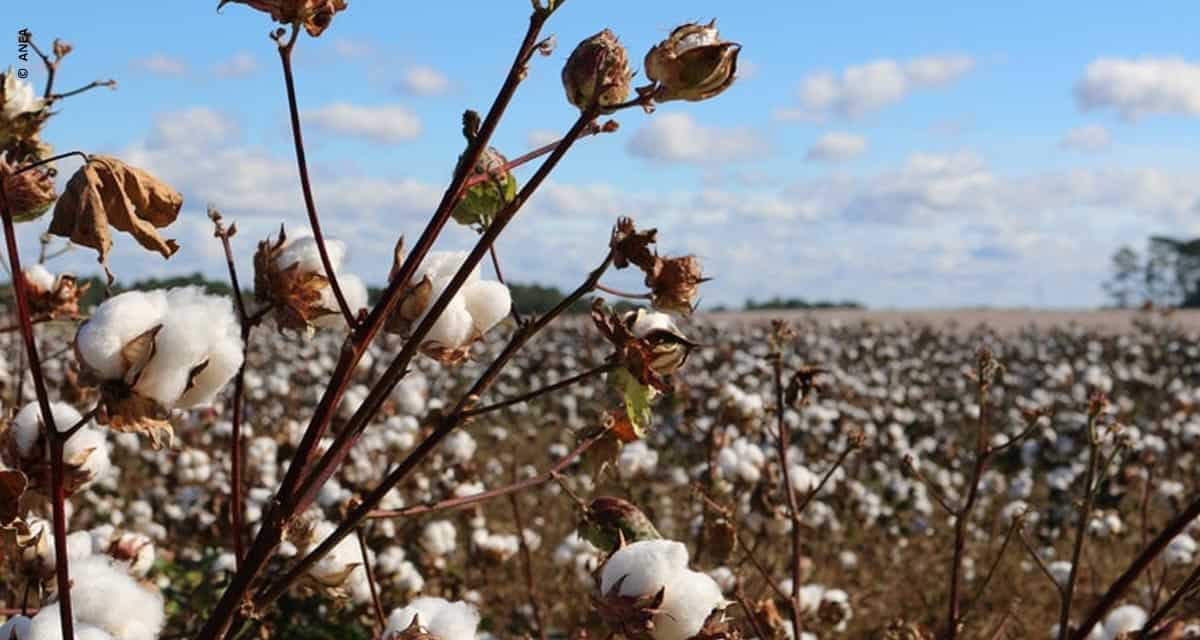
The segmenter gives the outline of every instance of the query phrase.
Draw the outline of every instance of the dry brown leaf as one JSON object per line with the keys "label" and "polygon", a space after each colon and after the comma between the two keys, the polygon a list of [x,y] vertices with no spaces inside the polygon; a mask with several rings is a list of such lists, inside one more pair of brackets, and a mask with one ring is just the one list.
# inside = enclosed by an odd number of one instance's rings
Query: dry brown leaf
{"label": "dry brown leaf", "polygon": [[107,257],[112,245],[110,227],[129,233],[144,247],[169,258],[180,248],[174,239],[163,239],[157,231],[175,221],[182,205],[182,197],[176,190],[142,170],[109,156],[95,155],[72,176],[55,207],[49,230],[51,234],[69,238],[72,242],[95,249],[99,255],[98,260],[108,272]]}
{"label": "dry brown leaf", "polygon": [[6,526],[20,516],[20,507],[21,497],[28,485],[28,479],[21,471],[9,469],[0,470],[0,526]]}

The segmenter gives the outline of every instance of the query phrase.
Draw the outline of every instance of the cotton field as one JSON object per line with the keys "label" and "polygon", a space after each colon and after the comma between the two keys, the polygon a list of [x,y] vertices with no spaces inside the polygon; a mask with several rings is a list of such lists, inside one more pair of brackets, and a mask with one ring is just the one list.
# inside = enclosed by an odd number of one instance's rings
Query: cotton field
{"label": "cotton field", "polygon": [[[966,628],[1007,638],[1050,637],[1058,616],[1058,589],[1067,582],[1092,422],[1107,464],[1087,524],[1076,599],[1093,603],[1151,537],[1196,494],[1200,412],[1200,337],[1150,314],[1123,333],[1061,327],[1010,333],[796,319],[783,368],[820,367],[806,403],[786,407],[788,479],[806,503],[800,515],[799,611],[804,637],[927,637],[943,620],[955,524],[946,511],[967,496],[976,427],[985,418],[996,455],[982,475],[961,561]],[[596,444],[574,457],[621,396],[599,377],[475,417],[443,441],[425,466],[391,491],[360,534],[340,541],[260,622],[272,637],[402,637],[414,620],[438,638],[599,637],[623,628],[629,637],[691,638],[717,625],[746,637],[791,635],[791,535],[773,424],[777,421],[770,326],[698,316],[679,328],[698,344],[655,409],[646,437],[612,449]],[[206,407],[170,413],[171,444],[154,450],[137,434],[102,430],[89,421],[66,442],[75,488],[68,503],[76,617],[114,638],[190,638],[237,565],[229,536],[231,426],[227,391]],[[244,517],[251,534],[262,518],[337,360],[341,336],[324,331],[309,338],[266,330],[251,345],[245,382]],[[505,320],[460,367],[447,368],[428,356],[395,388],[354,449],[280,548],[279,569],[330,534],[336,521],[423,437],[513,328]],[[542,335],[480,402],[490,404],[563,380],[605,361],[607,345],[589,321],[570,319]],[[30,518],[36,543],[6,557],[0,601],[16,638],[42,638],[39,622],[53,612],[39,581],[52,576],[55,556],[46,519]],[[1089,637],[1113,638],[1140,625],[1196,568],[1198,523],[1177,535]],[[28,459],[38,440],[31,379],[21,375],[19,340],[9,333],[0,380],[9,414],[6,451]],[[75,425],[95,400],[75,381],[83,363],[103,361],[89,342],[79,354],[61,353],[43,362],[50,387],[68,400],[53,405],[57,425]],[[366,385],[399,343],[388,338],[361,360],[327,439],[333,439],[366,396]],[[971,379],[982,347],[990,350],[999,369],[985,397]],[[1173,616],[1185,638],[1198,633],[1196,600],[1185,600]],[[469,497],[524,480],[529,489],[473,504]],[[48,343],[64,329],[51,323],[40,330]],[[373,590],[387,619],[377,629]],[[1095,391],[1108,397],[1097,415]]]}

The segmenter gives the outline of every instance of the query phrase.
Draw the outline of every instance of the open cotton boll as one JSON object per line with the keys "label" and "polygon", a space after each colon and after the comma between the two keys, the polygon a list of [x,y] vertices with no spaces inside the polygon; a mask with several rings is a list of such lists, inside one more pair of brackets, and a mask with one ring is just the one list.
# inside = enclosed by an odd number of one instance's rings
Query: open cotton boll
{"label": "open cotton boll", "polygon": [[[42,264],[34,264],[23,271],[28,281],[43,290],[50,291],[54,290],[55,277]],[[0,635],[0,640],[8,640],[1,635]]]}
{"label": "open cotton boll", "polygon": [[[143,370],[135,388],[140,395],[153,399],[164,407],[185,408],[193,404],[210,402],[216,394],[235,374],[241,363],[242,344],[238,320],[234,314],[232,302],[228,297],[208,295],[199,287],[184,287],[170,290],[166,295],[167,309],[161,320],[162,327],[155,337],[155,354]],[[203,365],[203,369],[192,379],[193,371]],[[194,386],[188,388],[189,379]]]}
{"label": "open cotton boll", "polygon": [[384,634],[385,639],[403,632],[411,625],[415,616],[419,624],[440,640],[474,640],[480,620],[480,615],[477,609],[469,603],[459,601],[451,602],[441,598],[431,597],[422,597],[414,600],[406,607],[394,610],[389,617]]}
{"label": "open cotton boll", "polygon": [[63,447],[64,460],[70,463],[82,458],[84,462],[78,467],[87,473],[94,480],[99,478],[106,474],[111,467],[108,444],[104,432],[88,425],[73,434]]}
{"label": "open cotton boll", "polygon": [[[356,314],[358,310],[367,306],[368,296],[367,288],[361,279],[356,275],[337,271],[336,275],[344,297],[351,312]],[[346,324],[342,316],[332,285],[321,289],[321,307],[337,312],[323,315],[313,318],[311,322],[315,326],[322,328],[333,329],[344,328]]]}
{"label": "open cotton boll", "polygon": [[3,625],[0,625],[0,640],[33,640],[31,628],[32,622],[30,618],[22,615],[11,616]]}
{"label": "open cotton boll", "polygon": [[[18,635],[16,640],[62,640],[62,634],[59,604],[56,602],[40,609],[27,628],[27,635]],[[112,634],[97,626],[76,621],[72,626],[75,640],[116,640]],[[0,640],[10,640],[3,632],[4,628],[0,626]]]}
{"label": "open cotton boll", "polygon": [[[428,253],[417,271],[417,281],[427,275],[431,280],[450,279],[455,275],[469,255],[468,252],[434,251]],[[478,264],[468,275],[465,285],[479,281],[481,277],[481,271]]]}
{"label": "open cotton boll", "polygon": [[654,618],[653,636],[657,640],[684,640],[697,634],[713,609],[721,607],[724,602],[719,585],[709,575],[687,569],[688,551],[681,542],[658,539],[635,542],[616,551],[609,559],[601,574],[601,597],[606,596],[620,580],[621,585],[618,595],[637,597],[654,596],[659,590],[663,590],[663,599]]}
{"label": "open cotton boll", "polygon": [[[337,586],[350,577],[351,573],[359,569],[362,563],[361,553],[354,538],[348,535],[338,543],[317,563],[307,571],[311,576],[323,584],[330,586]],[[313,543],[309,546],[310,551],[323,542],[335,531],[336,526],[327,521],[320,521],[313,529]]]}
{"label": "open cotton boll", "polygon": [[[42,424],[40,407],[36,401],[28,403],[21,409],[13,420],[11,433],[17,447],[17,454],[23,457],[31,456],[40,434]],[[61,402],[50,402],[51,415],[59,432],[68,431],[82,419],[81,414],[71,405]]]}
{"label": "open cotton boll", "polygon": [[456,549],[457,541],[457,531],[454,524],[447,520],[439,520],[428,523],[421,534],[421,544],[426,552],[435,557],[447,555]]}
{"label": "open cotton boll", "polygon": [[[324,274],[325,270],[321,260],[318,244],[313,236],[303,236],[290,239],[282,251],[276,258],[276,264],[281,269],[286,269],[297,263],[299,271]],[[341,265],[346,253],[346,245],[339,240],[325,239],[325,245],[332,269],[336,272]]]}
{"label": "open cotton boll", "polygon": [[[452,298],[435,322],[425,338],[426,343],[435,343],[440,346],[450,349],[457,348],[471,338],[474,327],[473,319],[460,292]],[[449,279],[434,281],[430,305],[415,323],[414,327],[422,323],[432,308],[433,302],[440,297],[449,283]]]}
{"label": "open cotton boll", "polygon": [[156,290],[146,292],[132,291],[113,296],[95,308],[91,316],[80,328],[76,337],[76,348],[82,361],[104,379],[121,379],[127,371],[121,353],[122,349],[129,341],[160,323],[167,310],[166,291]]}
{"label": "open cotton boll", "polygon": [[1117,608],[1111,611],[1105,619],[1103,636],[1105,640],[1115,640],[1123,633],[1130,631],[1140,630],[1149,617],[1146,612],[1141,606],[1129,604]]}
{"label": "open cotton boll", "polygon": [[464,286],[462,293],[467,309],[472,318],[475,331],[480,334],[484,334],[504,318],[510,312],[512,305],[511,294],[507,286],[497,281],[478,281]]}
{"label": "open cotton boll", "polygon": [[92,555],[71,564],[72,581],[71,594],[73,612],[76,619],[82,624],[94,625],[118,640],[155,640],[162,631],[165,621],[163,597],[159,594],[143,587],[111,559],[105,556]]}

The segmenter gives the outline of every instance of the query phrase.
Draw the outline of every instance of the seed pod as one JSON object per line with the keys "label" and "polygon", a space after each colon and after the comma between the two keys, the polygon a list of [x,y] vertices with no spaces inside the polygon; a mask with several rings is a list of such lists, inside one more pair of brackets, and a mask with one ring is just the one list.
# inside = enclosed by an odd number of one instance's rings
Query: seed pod
{"label": "seed pod", "polygon": [[651,49],[645,59],[645,70],[648,78],[657,83],[653,95],[657,102],[676,100],[700,101],[716,96],[730,86],[735,78],[737,58],[741,48],[740,44],[721,41],[714,20],[706,25],[691,23],[677,27],[668,38]]}
{"label": "seed pod", "polygon": [[581,42],[573,51],[562,70],[562,80],[569,102],[583,111],[595,105],[604,109],[623,103],[629,97],[632,72],[629,67],[627,52],[610,29],[606,29]]}
{"label": "seed pod", "polygon": [[629,543],[645,540],[658,539],[662,537],[651,522],[639,508],[627,501],[617,497],[603,496],[592,500],[579,527],[579,535],[606,552],[613,552],[623,543]]}

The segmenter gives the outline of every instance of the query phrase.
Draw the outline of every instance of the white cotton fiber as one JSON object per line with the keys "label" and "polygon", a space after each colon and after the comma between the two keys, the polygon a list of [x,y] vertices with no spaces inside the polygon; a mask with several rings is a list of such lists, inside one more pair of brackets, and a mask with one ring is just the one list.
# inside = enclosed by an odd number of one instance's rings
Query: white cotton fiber
{"label": "white cotton fiber", "polygon": [[109,446],[106,437],[106,432],[91,426],[85,426],[75,433],[64,445],[63,453],[66,463],[76,463],[81,459],[80,469],[88,473],[90,479],[89,483],[104,476],[111,467]]}
{"label": "white cotton fiber", "polygon": [[[294,264],[298,264],[298,271],[325,274],[317,243],[314,237],[310,236],[294,238],[289,240],[283,250],[276,258],[276,265],[281,269],[286,269]],[[343,242],[331,239],[326,239],[325,244],[333,271],[337,272],[342,263],[346,253],[346,247]]]}
{"label": "white cotton fiber", "polygon": [[1141,606],[1129,604],[1119,607],[1111,611],[1105,619],[1104,628],[1104,640],[1115,640],[1120,634],[1130,631],[1140,630],[1149,617],[1146,612]]}
{"label": "white cotton fiber", "polygon": [[480,614],[474,606],[461,601],[451,602],[441,598],[429,597],[422,597],[414,600],[406,607],[394,610],[388,618],[388,624],[384,633],[385,639],[391,634],[399,634],[410,626],[415,616],[419,623],[440,640],[474,640],[480,620]]}
{"label": "white cotton fiber", "polygon": [[[309,574],[324,584],[328,584],[345,575],[350,568],[360,566],[362,562],[361,553],[354,537],[346,536],[339,542],[319,561],[309,570]],[[327,521],[320,521],[313,529],[313,543],[309,548],[309,552],[321,544],[337,529],[335,525]]]}
{"label": "white cotton fiber", "polygon": [[[144,370],[134,390],[168,408],[185,408],[195,403],[208,402],[232,378],[241,362],[241,333],[229,297],[208,295],[199,287],[185,287],[170,290],[167,294],[167,309],[162,318],[162,328],[156,336],[154,356]],[[187,387],[191,371],[207,361],[209,365],[196,377],[195,384],[189,391]],[[220,356],[213,359],[214,351],[219,352]]]}
{"label": "white cotton fiber", "polygon": [[447,520],[436,520],[427,524],[423,530],[420,541],[423,548],[430,555],[436,557],[448,555],[456,549],[457,541],[457,531],[454,524]]}
{"label": "white cotton fiber", "polygon": [[[451,349],[459,347],[471,338],[474,328],[474,322],[466,305],[461,293],[454,296],[435,322],[426,336],[425,343],[432,343],[442,347]],[[433,304],[441,295],[449,283],[447,279],[433,281],[433,291],[430,301],[430,305],[413,326],[418,326],[425,318],[432,309]]]}
{"label": "white cotton fiber", "polygon": [[[23,271],[27,280],[36,287],[44,291],[53,291],[55,282],[55,276],[48,271],[42,264],[34,264]],[[0,635],[0,640],[8,640],[1,635]]]}
{"label": "white cotton fiber", "polygon": [[511,294],[507,286],[497,281],[477,281],[464,286],[462,293],[467,309],[473,320],[475,331],[480,334],[485,333],[494,326],[508,314],[512,306]]}
{"label": "white cotton fiber", "polygon": [[725,603],[719,585],[709,575],[687,569],[688,551],[682,543],[669,540],[647,540],[633,543],[615,552],[604,566],[601,576],[601,597],[605,596],[622,579],[619,595],[639,597],[654,596],[659,590],[663,590],[663,600],[654,621],[653,637],[657,640],[684,640],[697,634],[712,611]]}
{"label": "white cotton fiber", "polygon": [[118,640],[155,640],[161,632],[165,622],[164,605],[161,595],[142,586],[111,559],[105,556],[93,555],[71,564],[72,583],[71,594],[73,610],[76,619],[82,624],[95,625]]}
{"label": "white cotton fiber", "polygon": [[[57,602],[40,609],[37,615],[35,615],[29,628],[27,636],[18,636],[17,640],[62,640],[60,610]],[[73,625],[73,629],[75,640],[119,640],[103,629],[94,625],[79,622],[77,618]],[[0,632],[0,639],[7,640],[9,639]]]}
{"label": "white cotton fiber", "polygon": [[[336,271],[338,281],[351,313],[357,315],[359,309],[366,307],[368,300],[367,288],[361,279],[355,275]],[[312,323],[316,327],[331,329],[345,328],[346,324],[341,314],[332,286],[321,289],[321,307],[336,312],[313,318]]]}
{"label": "white cotton fiber", "polygon": [[0,640],[33,640],[31,629],[32,623],[30,618],[20,615],[10,617],[3,625],[0,625]]}
{"label": "white cotton fiber", "polygon": [[[470,254],[465,252],[433,251],[428,253],[417,271],[416,279],[420,280],[423,276],[428,276],[431,280],[446,279],[452,278]],[[465,285],[481,280],[481,271],[478,265],[468,275]]]}
{"label": "white cotton fiber", "polygon": [[[20,456],[25,457],[31,456],[41,431],[41,414],[40,407],[36,401],[27,404],[19,411],[13,421],[11,429]],[[76,409],[67,403],[59,402],[50,402],[50,408],[57,430],[61,432],[68,431],[81,420],[82,416]]]}
{"label": "white cotton fiber", "polygon": [[122,348],[132,339],[159,324],[167,309],[167,297],[164,291],[156,290],[147,292],[133,291],[120,294],[109,299],[96,308],[89,319],[80,328],[76,337],[76,347],[83,362],[105,379],[121,379],[126,371],[121,355]]}

